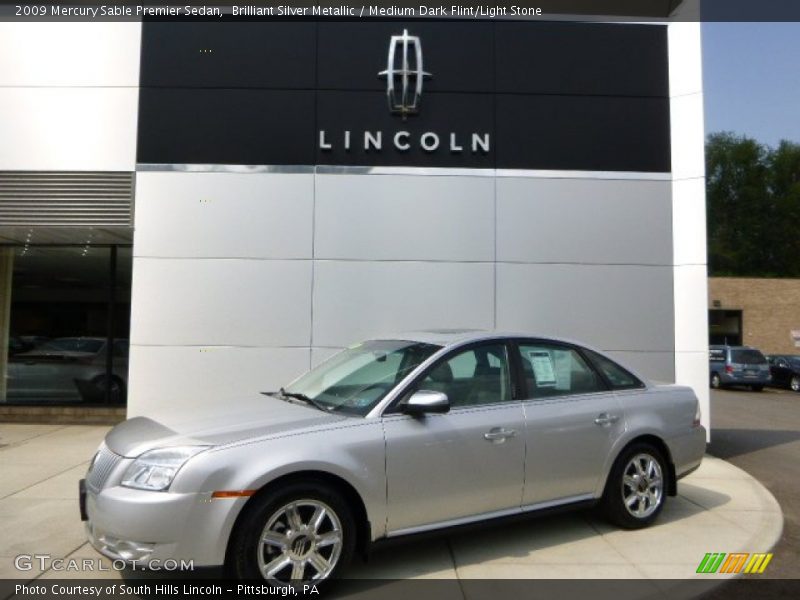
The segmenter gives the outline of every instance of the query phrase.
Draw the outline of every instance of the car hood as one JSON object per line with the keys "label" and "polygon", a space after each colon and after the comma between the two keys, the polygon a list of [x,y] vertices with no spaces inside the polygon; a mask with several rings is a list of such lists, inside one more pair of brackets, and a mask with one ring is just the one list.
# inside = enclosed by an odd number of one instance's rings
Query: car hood
{"label": "car hood", "polygon": [[116,426],[106,435],[105,443],[114,452],[125,457],[135,457],[151,449],[183,445],[205,445],[218,446],[252,439],[284,436],[331,425],[349,418],[341,415],[326,413],[310,406],[295,404],[265,395],[258,395],[254,397],[227,403],[236,409],[226,414],[216,414],[199,418],[172,419],[159,422],[146,417],[135,417]]}

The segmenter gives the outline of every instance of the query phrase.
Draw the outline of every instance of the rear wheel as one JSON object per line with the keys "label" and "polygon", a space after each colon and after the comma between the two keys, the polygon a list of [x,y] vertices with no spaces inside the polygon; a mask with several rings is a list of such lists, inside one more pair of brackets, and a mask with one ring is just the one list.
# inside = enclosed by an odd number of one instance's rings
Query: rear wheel
{"label": "rear wheel", "polygon": [[721,379],[718,373],[712,373],[710,381],[710,384],[713,389],[720,389],[721,387]]}
{"label": "rear wheel", "polygon": [[750,387],[752,391],[759,392],[763,391],[764,387],[764,385],[751,385]]}
{"label": "rear wheel", "polygon": [[623,528],[630,529],[642,528],[651,524],[662,510],[666,499],[666,488],[667,464],[660,451],[652,445],[645,443],[637,443],[624,450],[615,463],[610,473],[600,505],[601,510],[611,522]]}
{"label": "rear wheel", "polygon": [[795,392],[800,392],[800,376],[795,375],[791,378],[790,383],[790,389]]}
{"label": "rear wheel", "polygon": [[356,526],[352,515],[341,495],[327,487],[310,481],[294,483],[254,500],[240,520],[233,535],[229,557],[235,576],[241,579],[264,579],[274,585],[295,584],[318,584],[336,576],[352,557],[355,546]]}

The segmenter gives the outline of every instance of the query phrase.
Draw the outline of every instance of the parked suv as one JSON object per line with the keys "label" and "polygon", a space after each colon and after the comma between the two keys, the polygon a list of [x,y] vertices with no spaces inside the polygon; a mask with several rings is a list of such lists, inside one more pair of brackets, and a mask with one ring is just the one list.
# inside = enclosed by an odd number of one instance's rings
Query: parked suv
{"label": "parked suv", "polygon": [[745,346],[730,346],[719,345],[710,347],[710,387],[717,389],[730,386],[748,386],[754,391],[762,391],[765,385],[769,384],[771,380],[769,365],[766,358],[758,349]]}

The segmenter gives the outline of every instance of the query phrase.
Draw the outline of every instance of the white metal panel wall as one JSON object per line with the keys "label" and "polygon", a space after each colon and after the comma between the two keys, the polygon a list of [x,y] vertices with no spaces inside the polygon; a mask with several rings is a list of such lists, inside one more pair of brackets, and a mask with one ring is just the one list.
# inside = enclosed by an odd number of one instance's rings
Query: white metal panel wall
{"label": "white metal panel wall", "polygon": [[139,63],[141,24],[134,22],[0,22],[0,87],[135,87],[139,85]]}
{"label": "white metal panel wall", "polygon": [[494,173],[455,175],[408,174],[361,174],[138,172],[133,294],[130,414],[160,414],[191,405],[193,411],[228,410],[227,401],[242,393],[277,388],[340,348],[365,338],[414,329],[452,327],[529,330],[575,337],[616,353],[646,375],[665,381],[674,377],[674,353],[670,181],[631,178],[610,181],[604,173],[577,177],[494,177]]}
{"label": "white metal panel wall", "polygon": [[0,170],[42,170],[133,171],[135,165],[140,39],[141,23],[19,23],[0,23],[0,139],[14,142],[0,144]]}
{"label": "white metal panel wall", "polygon": [[316,177],[315,257],[320,259],[454,261],[492,261],[494,257],[494,180],[490,177],[455,176],[367,175],[329,174]]}
{"label": "white metal panel wall", "polygon": [[188,408],[201,414],[230,409],[227,400],[280,386],[310,367],[312,264],[313,174],[138,172],[132,299],[129,416],[175,414]]}
{"label": "white metal panel wall", "polygon": [[710,407],[708,353],[707,275],[704,134],[701,45],[701,26],[699,22],[681,22],[668,25],[672,160],[673,180],[673,249],[675,312],[675,382],[692,386],[700,399],[704,425],[710,430]]}
{"label": "white metal panel wall", "polygon": [[671,207],[670,181],[505,177],[497,179],[497,258],[501,262],[645,265],[670,265],[672,256]]}
{"label": "white metal panel wall", "polygon": [[312,232],[314,185],[314,174],[267,174],[152,172],[138,172],[137,177],[137,195],[135,255],[141,257],[200,258],[253,258],[310,259],[312,255]]}

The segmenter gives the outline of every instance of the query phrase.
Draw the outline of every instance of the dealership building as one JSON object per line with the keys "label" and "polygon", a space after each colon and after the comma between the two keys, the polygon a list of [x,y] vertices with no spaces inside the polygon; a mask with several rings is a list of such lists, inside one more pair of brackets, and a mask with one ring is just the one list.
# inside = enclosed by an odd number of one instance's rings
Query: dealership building
{"label": "dealership building", "polygon": [[701,399],[708,427],[708,353],[703,109],[700,26],[692,22],[635,23],[529,20],[225,20],[96,23],[0,23],[0,332],[0,403],[24,404],[127,402],[127,415],[167,416],[236,410],[236,397],[278,387],[356,340],[421,328],[467,328],[528,331],[573,338],[603,349],[651,379],[692,385]]}

